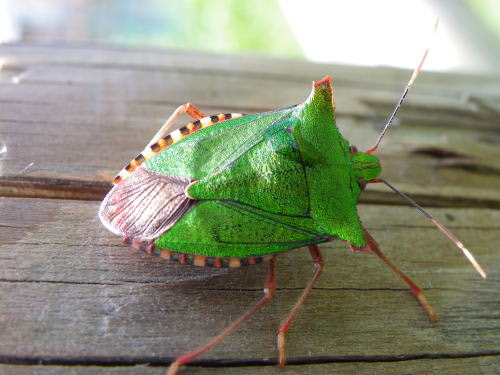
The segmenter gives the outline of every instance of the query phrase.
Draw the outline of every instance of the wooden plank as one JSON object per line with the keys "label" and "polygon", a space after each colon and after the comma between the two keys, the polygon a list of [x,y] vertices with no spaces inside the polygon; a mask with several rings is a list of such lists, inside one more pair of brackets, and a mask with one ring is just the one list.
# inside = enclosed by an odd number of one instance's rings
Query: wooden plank
{"label": "wooden plank", "polygon": [[[214,270],[178,265],[131,250],[103,228],[96,215],[98,203],[81,201],[100,199],[109,187],[99,174],[116,172],[141,149],[177,105],[189,100],[211,113],[230,111],[252,113],[301,102],[309,92],[310,81],[335,72],[337,120],[343,134],[361,149],[371,146],[410,72],[383,68],[359,68],[250,57],[226,57],[195,53],[89,47],[16,45],[0,45],[0,196],[30,197],[35,199],[0,198],[0,301],[6,301],[0,310],[0,373],[163,373],[172,357],[214,335],[260,297],[265,266],[228,270]],[[430,210],[471,248],[490,274],[486,281],[481,281],[460,253],[412,208],[391,206],[402,202],[381,186],[370,186],[362,200],[380,205],[360,205],[360,215],[387,254],[425,288],[427,296],[442,318],[432,325],[402,282],[372,255],[350,254],[340,242],[322,246],[327,268],[288,336],[289,373],[360,374],[444,373],[496,374],[500,368],[498,279],[499,261],[495,254],[500,220],[500,144],[499,78],[436,74],[424,72],[399,117],[403,125],[391,130],[379,151],[386,178],[424,204],[445,207]],[[282,373],[272,365],[276,358],[275,329],[311,276],[311,264],[305,251],[299,249],[279,256],[278,291],[274,301],[222,345],[201,358],[182,373]],[[44,200],[39,197],[70,198],[78,201]]]}
{"label": "wooden plank", "polygon": [[[89,94],[101,94],[104,99],[152,102],[175,100],[189,100],[191,95],[198,95],[200,104],[210,106],[223,104],[251,110],[264,110],[278,107],[303,100],[302,90],[310,85],[312,80],[318,80],[327,73],[323,72],[311,78],[300,75],[293,80],[284,80],[279,75],[261,76],[228,75],[223,73],[217,75],[209,74],[208,70],[185,71],[182,67],[165,71],[159,70],[139,70],[126,67],[116,67],[57,65],[47,63],[28,67],[10,80],[15,85],[3,95],[7,98],[16,98],[16,93],[22,94],[22,89],[15,89],[20,83],[31,85],[43,85],[50,89],[42,98],[44,102],[60,100],[61,96],[71,95],[78,91],[84,94],[89,90],[97,91]],[[477,82],[469,88],[440,86],[435,83],[432,87],[421,85],[414,88],[408,102],[415,111],[405,111],[414,116],[420,113],[420,119],[428,123],[432,116],[436,117],[444,111],[448,118],[440,119],[441,123],[448,121],[463,123],[473,120],[480,123],[475,126],[487,126],[499,127],[498,114],[495,108],[484,109],[481,101],[473,100],[471,92],[481,88],[481,83]],[[366,115],[367,109],[379,106],[389,108],[382,108],[384,117],[393,109],[396,100],[408,78],[406,71],[406,76],[394,85],[382,85],[375,79],[358,82],[345,81],[341,78],[334,78],[334,84],[337,90],[338,112],[342,115],[361,116]],[[239,97],[232,97],[231,104],[224,100],[226,95],[231,95],[236,90]],[[351,75],[356,76],[360,68],[351,68]],[[336,66],[329,66],[324,70],[335,72]],[[255,96],[254,90],[260,90],[260,96]],[[280,96],[275,95],[276,90],[280,90]],[[362,103],[352,104],[354,100]],[[482,97],[489,97],[483,92]],[[467,93],[469,97],[462,97]]]}
{"label": "wooden plank", "polygon": [[[114,174],[139,151],[178,104],[190,100],[212,112],[265,110],[301,101],[308,95],[309,83],[285,82],[232,76],[216,80],[199,72],[194,75],[180,72],[148,72],[123,69],[112,71],[95,68],[54,67],[42,65],[36,67],[17,84],[7,83],[0,92],[0,127],[8,152],[2,156],[2,194],[10,196],[35,196],[68,198],[101,199],[105,188],[98,176],[102,173]],[[417,90],[413,99],[409,100],[402,118],[404,125],[391,131],[380,150],[385,176],[427,205],[443,205],[499,207],[500,152],[497,128],[500,116],[492,110],[470,108],[459,111],[462,103],[456,98],[435,95],[429,98]],[[368,148],[376,137],[383,118],[390,110],[397,97],[397,93],[383,92],[373,89],[338,87],[339,126],[345,136],[362,149]],[[376,187],[363,197],[368,202],[394,202],[396,198]],[[458,157],[436,157],[436,153],[411,153],[430,147],[454,154]],[[56,181],[69,186],[71,181],[82,181],[76,188],[53,189]],[[95,184],[88,195],[80,196],[83,184]],[[79,82],[63,83],[72,76]],[[45,190],[38,188],[41,184],[47,186]]]}
{"label": "wooden plank", "polygon": [[[400,87],[400,82],[408,79],[408,70],[383,67],[356,67],[338,64],[325,64],[311,63],[304,60],[279,59],[261,56],[212,54],[204,52],[135,48],[87,45],[39,44],[31,44],[24,42],[1,44],[0,53],[6,66],[19,66],[43,64],[48,62],[52,64],[121,68],[131,68],[147,70],[163,70],[184,68],[184,70],[205,71],[212,73],[262,77],[279,77],[284,80],[293,80],[297,77],[305,77],[309,80],[317,79],[332,67],[331,73],[336,77],[346,82],[357,83],[373,82],[380,86],[389,85]],[[444,74],[428,72],[418,79],[422,86],[429,85],[433,88],[436,84],[451,88],[469,88],[480,83],[482,92],[496,93],[500,78],[492,75],[476,75]],[[282,68],[286,64],[286,70]]]}
{"label": "wooden plank", "polygon": [[[260,297],[265,265],[231,270],[214,270],[180,265],[143,254],[127,247],[101,226],[96,216],[98,203],[54,200],[38,200],[1,198],[0,209],[3,214],[0,229],[2,267],[0,271],[0,299],[7,302],[0,311],[2,330],[0,349],[4,363],[31,364],[40,360],[57,364],[72,363],[79,374],[87,371],[77,366],[108,363],[114,366],[150,363],[164,366],[176,355],[215,334]],[[425,288],[427,297],[440,314],[441,320],[433,325],[399,279],[382,263],[369,254],[350,254],[341,243],[333,243],[322,246],[327,268],[288,336],[288,353],[293,369],[305,366],[310,372],[313,363],[346,362],[350,365],[320,369],[320,373],[358,373],[355,368],[375,369],[384,367],[388,361],[399,361],[393,365],[393,372],[409,373],[421,359],[435,358],[449,374],[457,366],[467,363],[467,373],[486,373],[498,365],[500,325],[495,312],[500,308],[497,296],[500,264],[496,251],[500,218],[500,211],[487,209],[434,209],[435,215],[468,244],[489,272],[489,278],[483,281],[446,239],[409,208],[364,205],[360,207],[360,215],[387,254]],[[264,366],[264,371],[276,371],[267,365],[276,360],[275,329],[311,275],[311,264],[306,251],[294,250],[278,257],[278,292],[272,303],[247,323],[224,344],[203,356],[202,365],[226,364],[230,367],[247,363]]]}

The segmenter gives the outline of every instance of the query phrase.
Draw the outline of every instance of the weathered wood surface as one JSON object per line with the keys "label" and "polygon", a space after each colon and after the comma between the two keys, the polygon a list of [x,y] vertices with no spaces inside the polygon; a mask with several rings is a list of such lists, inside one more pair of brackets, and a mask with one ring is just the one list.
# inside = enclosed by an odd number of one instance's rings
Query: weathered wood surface
{"label": "weathered wood surface", "polygon": [[[228,270],[213,270],[179,265],[143,254],[127,247],[102,227],[96,216],[98,201],[109,187],[99,176],[103,173],[113,174],[138,153],[176,106],[190,100],[209,113],[230,111],[251,113],[301,102],[309,93],[310,81],[331,73],[335,80],[338,124],[345,136],[362,149],[369,147],[408,78],[408,72],[385,69],[357,68],[241,57],[225,57],[187,53],[58,46],[0,45],[0,172],[0,323],[0,374],[112,373],[161,374],[173,357],[214,335],[260,297],[265,266]],[[373,255],[349,253],[342,243],[322,245],[327,268],[289,334],[287,352],[291,365],[284,370],[276,369],[275,330],[312,273],[307,253],[299,248],[278,257],[278,291],[272,302],[224,343],[181,373],[286,374],[497,374],[500,370],[500,312],[498,243],[500,238],[500,78],[429,74],[424,71],[401,114],[402,126],[392,129],[380,150],[385,176],[422,203],[439,207],[431,210],[472,249],[490,275],[482,281],[455,248],[411,208],[392,206],[401,202],[382,188],[370,186],[359,209],[363,220],[388,255],[426,289],[428,298],[440,315],[440,321],[432,325],[403,283]]]}
{"label": "weathered wood surface", "polygon": [[[12,196],[39,196],[84,199],[101,199],[106,189],[97,176],[102,172],[113,174],[138,152],[179,104],[190,101],[198,105],[209,114],[227,111],[258,112],[302,102],[309,93],[311,81],[332,73],[335,86],[338,122],[343,134],[361,149],[372,146],[384,120],[391,110],[408,78],[408,72],[385,69],[364,69],[250,58],[225,58],[206,55],[60,47],[15,46],[2,46],[1,54],[5,60],[0,81],[0,130],[10,149],[2,164],[2,194]],[[500,207],[500,199],[497,188],[500,183],[500,135],[499,78],[451,76],[426,73],[419,80],[400,115],[404,127],[391,131],[380,150],[385,176],[427,205],[450,205]],[[386,203],[397,199],[384,188],[375,186],[362,198],[368,202]],[[424,146],[455,153],[455,157],[439,157],[440,153],[415,154],[416,150]]]}

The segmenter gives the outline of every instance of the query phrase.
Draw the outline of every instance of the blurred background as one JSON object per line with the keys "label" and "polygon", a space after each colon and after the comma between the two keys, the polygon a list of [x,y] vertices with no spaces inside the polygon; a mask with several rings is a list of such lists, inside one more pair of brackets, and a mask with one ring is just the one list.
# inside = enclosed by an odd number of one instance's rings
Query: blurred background
{"label": "blurred background", "polygon": [[433,70],[490,74],[500,74],[500,1],[496,0],[307,0],[182,0],[0,0],[0,43],[20,41],[50,43],[99,44],[146,48],[153,47],[230,54],[254,54],[285,58],[304,59],[312,61],[373,66],[378,65],[413,68],[429,39],[436,14],[441,18],[439,30],[433,41],[433,51],[426,64],[426,69]]}

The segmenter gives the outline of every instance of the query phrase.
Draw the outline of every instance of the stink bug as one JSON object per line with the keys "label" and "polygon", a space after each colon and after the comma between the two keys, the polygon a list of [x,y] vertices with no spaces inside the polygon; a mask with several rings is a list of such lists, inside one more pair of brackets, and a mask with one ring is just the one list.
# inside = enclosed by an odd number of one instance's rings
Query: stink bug
{"label": "stink bug", "polygon": [[[315,269],[313,276],[290,312],[281,323],[278,334],[279,365],[285,365],[285,335],[323,269],[323,263],[318,244],[338,239],[345,241],[352,249],[375,253],[406,282],[433,321],[438,317],[417,285],[384,256],[377,244],[361,223],[356,210],[358,197],[369,183],[383,182],[422,212],[466,254],[484,278],[484,272],[464,246],[443,226],[407,196],[379,177],[381,169],[379,160],[373,155],[419,72],[428,50],[406,86],[403,94],[374,147],[361,153],[339,133],[335,123],[332,87],[329,77],[313,83],[312,93],[303,104],[255,115],[223,114],[208,117],[192,104],[180,106],[147,146],[114,180],[115,185],[103,201],[99,211],[100,219],[109,230],[123,237],[125,241],[149,253],[190,265],[214,267],[236,267],[269,261],[263,297],[248,311],[205,345],[179,357],[171,365],[167,374],[172,375],[183,365],[217,345],[270,300],[275,290],[276,255],[286,250],[308,246]],[[188,113],[195,120],[175,131],[170,131],[180,113]]]}

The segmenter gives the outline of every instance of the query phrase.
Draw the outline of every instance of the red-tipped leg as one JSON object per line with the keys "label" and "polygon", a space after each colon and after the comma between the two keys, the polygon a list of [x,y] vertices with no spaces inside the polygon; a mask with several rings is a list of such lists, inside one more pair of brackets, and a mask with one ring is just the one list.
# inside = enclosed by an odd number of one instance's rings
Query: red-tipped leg
{"label": "red-tipped leg", "polygon": [[278,331],[277,342],[279,353],[279,362],[278,366],[282,367],[286,364],[285,345],[285,336],[289,329],[298,312],[303,305],[305,300],[306,299],[314,284],[322,273],[324,266],[322,257],[317,246],[312,244],[309,249],[315,268],[313,275],[311,279],[296,302],[294,306],[287,316],[282,321]]}
{"label": "red-tipped leg", "polygon": [[161,138],[165,136],[170,133],[173,126],[176,121],[181,114],[185,113],[192,117],[193,119],[198,120],[207,116],[198,108],[189,102],[185,104],[178,107],[155,135],[149,143],[149,144],[153,144]]}
{"label": "red-tipped leg", "polygon": [[224,339],[234,332],[240,325],[248,319],[266,304],[272,297],[276,288],[276,262],[274,256],[269,262],[268,269],[265,280],[264,295],[256,304],[237,320],[230,325],[221,333],[203,346],[182,355],[172,362],[167,372],[167,375],[174,375],[178,372],[179,367],[191,361],[197,357],[221,343]]}
{"label": "red-tipped leg", "polygon": [[[425,310],[433,323],[438,319],[438,316],[425,297],[423,293],[423,289],[416,284],[382,253],[378,245],[371,235],[364,228],[365,238],[368,246],[371,250],[374,253],[380,258],[398,275],[405,281],[419,302]],[[356,250],[354,247],[352,251]]]}

